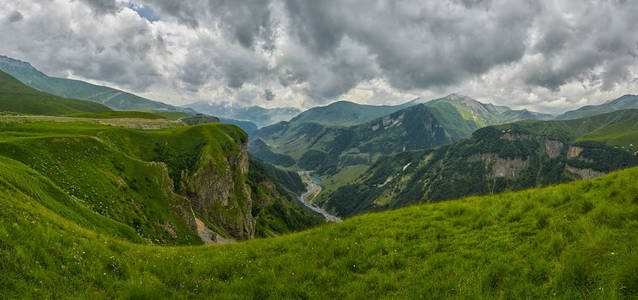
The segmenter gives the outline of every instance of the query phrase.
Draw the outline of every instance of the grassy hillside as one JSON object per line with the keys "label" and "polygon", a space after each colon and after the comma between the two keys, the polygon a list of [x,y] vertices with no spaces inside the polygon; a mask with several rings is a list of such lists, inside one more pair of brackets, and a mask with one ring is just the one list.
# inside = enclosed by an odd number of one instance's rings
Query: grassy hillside
{"label": "grassy hillside", "polygon": [[113,109],[120,110],[131,110],[170,111],[196,113],[194,110],[182,108],[151,100],[132,94],[108,87],[95,85],[83,81],[60,78],[50,77],[36,69],[28,63],[12,59],[4,56],[0,56],[0,70],[10,74],[26,85],[38,90],[65,98],[80,99],[101,103]]}
{"label": "grassy hillside", "polygon": [[181,118],[188,117],[192,116],[191,115],[183,112],[155,112],[153,113],[163,117],[170,120],[177,120]]}
{"label": "grassy hillside", "polygon": [[290,124],[313,123],[317,123],[326,126],[350,126],[362,124],[395,112],[416,104],[410,103],[392,106],[386,106],[364,105],[346,101],[338,101],[326,106],[315,107],[301,113],[290,120]]}
{"label": "grassy hillside", "polygon": [[111,110],[103,105],[87,101],[61,98],[53,95],[38,91],[23,84],[19,81],[6,73],[0,71],[0,111],[10,112],[22,114],[47,115],[58,115],[85,112],[106,112]]}
{"label": "grassy hillside", "polygon": [[[209,124],[166,130],[140,130],[99,125],[92,121],[55,121],[24,119],[0,120],[0,155],[20,162],[47,178],[59,189],[91,210],[127,226],[148,242],[159,244],[197,244],[202,242],[195,229],[196,218],[200,219],[214,232],[223,238],[246,239],[256,236],[270,236],[309,227],[320,222],[319,218],[303,210],[292,195],[280,192],[281,188],[271,177],[250,166],[245,148],[246,136],[241,130],[231,125]],[[256,232],[256,226],[269,227],[269,231]],[[272,211],[270,206],[278,206],[278,211]]]}
{"label": "grassy hillside", "polygon": [[224,246],[170,247],[139,245],[120,239],[116,224],[107,224],[102,228],[89,228],[81,217],[61,213],[59,209],[46,203],[59,198],[51,195],[45,179],[25,184],[24,178],[37,178],[36,173],[20,163],[4,158],[0,158],[0,266],[0,289],[4,297],[51,298],[301,298],[319,299],[382,298],[416,299],[423,298],[503,298],[578,298],[611,299],[630,298],[638,294],[638,253],[634,247],[638,242],[638,169],[619,171],[598,179],[545,188],[417,206],[376,214],[368,214],[300,233]]}
{"label": "grassy hillside", "polygon": [[408,152],[382,158],[358,178],[331,193],[324,192],[316,202],[343,217],[366,211],[393,208],[417,203],[446,200],[474,194],[488,194],[565,182],[576,179],[585,179],[601,175],[617,169],[638,165],[638,158],[634,144],[638,144],[638,136],[631,134],[638,123],[638,110],[627,110],[582,119],[563,121],[526,121],[484,128],[477,131],[470,138],[432,150]]}
{"label": "grassy hillside", "polygon": [[615,111],[619,110],[630,109],[638,109],[638,95],[625,95],[619,98],[599,105],[591,105],[582,107],[572,111],[569,111],[563,114],[556,117],[557,120],[562,120],[582,118]]}
{"label": "grassy hillside", "polygon": [[466,96],[456,94],[452,94],[445,97],[425,102],[421,100],[415,100],[415,102],[422,102],[429,108],[436,112],[441,122],[450,132],[452,138],[456,140],[467,137],[476,130],[485,126],[501,124],[529,119],[538,120],[547,120],[552,119],[551,115],[527,111],[528,110],[513,110],[504,106],[497,106],[490,104],[485,104]]}
{"label": "grassy hillside", "polygon": [[194,115],[192,116],[184,117],[180,119],[183,123],[190,125],[202,124],[211,123],[218,123],[220,120],[217,118],[212,116],[202,115]]}

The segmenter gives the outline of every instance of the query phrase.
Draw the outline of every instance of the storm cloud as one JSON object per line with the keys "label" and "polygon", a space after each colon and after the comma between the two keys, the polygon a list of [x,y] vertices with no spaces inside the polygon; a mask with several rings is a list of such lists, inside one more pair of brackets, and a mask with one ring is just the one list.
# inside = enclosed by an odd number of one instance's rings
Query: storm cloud
{"label": "storm cloud", "polygon": [[[31,62],[37,67],[52,75],[84,79],[116,86],[175,104],[204,100],[237,102],[243,104],[307,107],[342,99],[363,103],[394,104],[419,96],[434,97],[456,92],[491,103],[551,112],[557,112],[586,104],[595,104],[629,93],[637,93],[638,65],[638,5],[635,1],[612,1],[450,0],[446,1],[336,0],[315,1],[295,0],[204,0],[182,1],[156,0],[54,0],[0,1],[0,22],[6,20],[0,30],[0,53]],[[131,8],[144,5],[152,10],[157,18],[146,18]]]}

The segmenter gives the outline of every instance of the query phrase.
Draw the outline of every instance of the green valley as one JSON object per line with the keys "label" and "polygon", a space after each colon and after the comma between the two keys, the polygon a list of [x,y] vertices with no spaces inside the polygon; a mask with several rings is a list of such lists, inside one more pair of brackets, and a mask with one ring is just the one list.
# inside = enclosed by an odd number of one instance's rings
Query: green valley
{"label": "green valley", "polygon": [[330,192],[349,182],[360,175],[381,157],[401,152],[438,147],[470,136],[475,130],[490,125],[499,124],[522,119],[548,119],[552,116],[526,111],[512,110],[506,107],[484,104],[468,97],[455,94],[446,97],[425,102],[420,98],[398,106],[379,106],[363,105],[342,101],[323,107],[314,108],[302,113],[288,122],[283,122],[263,128],[256,132],[249,144],[249,152],[258,158],[280,166],[292,169],[311,170],[326,180],[325,189],[320,198],[324,198]]}
{"label": "green valley", "polygon": [[479,129],[469,138],[431,150],[410,151],[382,158],[358,178],[332,192],[322,194],[316,201],[323,207],[341,216],[348,216],[362,212],[387,209],[418,203],[433,202],[478,194],[489,194],[559,183],[577,179],[589,179],[617,169],[638,165],[635,129],[638,124],[638,110],[626,110],[580,119],[564,121],[524,121]]}
{"label": "green valley", "polygon": [[592,180],[544,188],[423,205],[355,217],[338,224],[325,225],[305,232],[223,246],[168,247],[143,245],[136,240],[134,232],[128,227],[85,209],[52,182],[28,166],[3,156],[0,161],[0,202],[3,208],[0,217],[0,262],[2,273],[0,289],[5,297],[50,298],[348,298],[352,297],[416,299],[421,298],[629,298],[638,292],[638,254],[634,249],[638,239],[637,169],[620,171]]}

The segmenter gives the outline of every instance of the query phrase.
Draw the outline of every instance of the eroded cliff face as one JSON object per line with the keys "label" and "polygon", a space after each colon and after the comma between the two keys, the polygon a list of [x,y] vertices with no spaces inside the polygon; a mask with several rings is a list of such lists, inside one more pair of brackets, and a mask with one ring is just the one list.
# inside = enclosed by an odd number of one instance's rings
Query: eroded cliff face
{"label": "eroded cliff face", "polygon": [[217,157],[213,157],[208,151],[203,151],[195,172],[182,171],[181,181],[178,192],[190,201],[195,213],[200,215],[206,221],[214,226],[217,231],[221,231],[231,237],[238,240],[244,240],[253,238],[255,233],[255,220],[251,213],[253,203],[250,190],[246,183],[249,164],[248,155],[245,142],[241,142],[239,151],[224,154],[222,161]]}
{"label": "eroded cliff face", "polygon": [[499,157],[497,153],[485,153],[481,154],[477,154],[473,155],[466,160],[469,162],[476,162],[481,161],[490,167],[490,173],[486,174],[488,179],[499,178],[516,179],[522,171],[528,167],[530,159],[527,157],[524,159],[521,158],[509,159]]}
{"label": "eroded cliff face", "polygon": [[566,170],[576,175],[581,179],[585,180],[594,178],[605,175],[607,173],[603,172],[595,171],[595,170],[587,168],[586,169],[582,168],[577,168],[567,165],[566,166]]}

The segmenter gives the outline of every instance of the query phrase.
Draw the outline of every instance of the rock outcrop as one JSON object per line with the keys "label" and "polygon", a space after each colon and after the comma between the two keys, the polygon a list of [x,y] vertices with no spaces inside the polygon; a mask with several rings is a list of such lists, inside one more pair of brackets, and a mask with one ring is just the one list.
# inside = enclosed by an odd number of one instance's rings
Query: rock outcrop
{"label": "rock outcrop", "polygon": [[547,154],[550,158],[554,159],[560,156],[564,145],[561,141],[559,141],[547,139],[545,142],[545,150]]}
{"label": "rock outcrop", "polygon": [[248,171],[248,155],[245,142],[241,142],[239,146],[240,150],[235,153],[228,153],[224,155],[224,159],[220,161],[218,157],[214,157],[206,151],[202,152],[196,171],[191,173],[183,169],[178,192],[189,200],[194,210],[211,223],[216,225],[231,237],[240,240],[253,239],[255,232],[255,220],[251,214],[252,202],[250,190],[245,181]]}
{"label": "rock outcrop", "polygon": [[484,153],[482,154],[475,154],[468,158],[467,162],[476,162],[481,161],[485,163],[490,168],[491,172],[487,174],[487,178],[500,178],[515,179],[519,176],[520,172],[529,166],[529,158],[522,159],[522,158],[507,159],[499,157],[496,153]]}
{"label": "rock outcrop", "polygon": [[605,173],[603,172],[596,171],[592,169],[586,168],[588,169],[581,168],[577,168],[567,165],[566,166],[566,170],[576,175],[581,179],[585,180],[594,178],[605,175]]}

